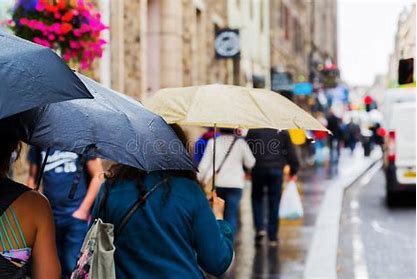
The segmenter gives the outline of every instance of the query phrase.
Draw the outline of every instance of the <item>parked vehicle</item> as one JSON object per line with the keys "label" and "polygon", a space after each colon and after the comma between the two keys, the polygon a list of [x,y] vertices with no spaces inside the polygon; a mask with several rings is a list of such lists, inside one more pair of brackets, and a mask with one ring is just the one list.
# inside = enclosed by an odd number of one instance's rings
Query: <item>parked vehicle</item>
{"label": "parked vehicle", "polygon": [[388,97],[384,105],[385,128],[388,132],[386,136],[384,151],[384,165],[386,176],[387,202],[392,204],[400,192],[412,192],[414,195],[416,191],[416,113],[415,90],[404,92],[397,90],[394,92],[387,92]]}

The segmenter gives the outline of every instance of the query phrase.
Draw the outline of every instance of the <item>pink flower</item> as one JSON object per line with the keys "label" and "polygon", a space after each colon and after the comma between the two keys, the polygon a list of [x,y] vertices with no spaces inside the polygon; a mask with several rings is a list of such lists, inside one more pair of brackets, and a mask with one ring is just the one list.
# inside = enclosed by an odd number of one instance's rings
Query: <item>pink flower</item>
{"label": "pink flower", "polygon": [[59,23],[55,23],[51,25],[51,29],[52,29],[54,33],[59,34],[61,33],[61,25]]}
{"label": "pink flower", "polygon": [[85,70],[89,68],[89,62],[86,60],[82,60],[80,64],[80,68],[83,70]]}
{"label": "pink flower", "polygon": [[48,37],[48,40],[52,41],[55,40],[56,37],[54,36],[56,35],[50,34],[46,37]]}
{"label": "pink flower", "polygon": [[42,39],[38,37],[34,37],[33,39],[33,43],[34,42],[38,44],[41,44],[42,40]]}
{"label": "pink flower", "polygon": [[43,11],[45,7],[44,6],[41,2],[42,1],[39,1],[36,6],[36,10],[39,12]]}
{"label": "pink flower", "polygon": [[79,37],[81,37],[81,33],[79,29],[74,29],[73,32],[74,36]]}
{"label": "pink flower", "polygon": [[27,25],[29,21],[27,18],[21,18],[19,21],[19,23],[23,25]]}
{"label": "pink flower", "polygon": [[50,43],[46,40],[42,40],[40,44],[46,47],[51,47],[51,43]]}
{"label": "pink flower", "polygon": [[72,58],[70,53],[69,52],[65,52],[63,56],[63,59],[67,62],[69,62],[71,59]]}
{"label": "pink flower", "polygon": [[70,40],[69,42],[70,48],[76,49],[80,47],[80,45],[75,41]]}
{"label": "pink flower", "polygon": [[42,45],[46,47],[51,47],[51,43],[46,40],[43,39],[38,37],[34,37],[33,40],[36,43]]}
{"label": "pink flower", "polygon": [[80,32],[83,33],[84,33],[88,32],[90,28],[89,27],[87,24],[83,23],[82,23],[80,28]]}
{"label": "pink flower", "polygon": [[34,20],[28,20],[28,23],[26,24],[29,28],[34,29],[35,25],[35,24]]}

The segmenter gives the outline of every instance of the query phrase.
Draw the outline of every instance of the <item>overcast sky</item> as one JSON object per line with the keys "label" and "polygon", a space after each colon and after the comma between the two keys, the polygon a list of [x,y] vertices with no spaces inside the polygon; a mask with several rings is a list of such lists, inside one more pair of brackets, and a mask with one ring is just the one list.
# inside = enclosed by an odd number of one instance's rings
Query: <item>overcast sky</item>
{"label": "overcast sky", "polygon": [[372,85],[375,75],[381,73],[386,73],[388,69],[388,56],[393,51],[394,45],[394,35],[396,31],[397,19],[403,8],[411,6],[415,1],[411,0],[338,0],[338,13],[339,65],[342,77],[349,85]]}

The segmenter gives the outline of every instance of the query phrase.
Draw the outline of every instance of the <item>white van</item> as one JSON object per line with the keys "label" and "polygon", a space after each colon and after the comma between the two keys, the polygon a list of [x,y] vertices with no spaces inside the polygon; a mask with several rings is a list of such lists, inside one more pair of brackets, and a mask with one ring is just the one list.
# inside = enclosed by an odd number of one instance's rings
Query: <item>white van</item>
{"label": "white van", "polygon": [[384,125],[386,129],[390,129],[390,122],[393,108],[395,104],[402,103],[416,102],[416,88],[410,87],[408,88],[396,88],[388,89],[385,93],[383,103],[383,116],[385,121]]}
{"label": "white van", "polygon": [[414,101],[409,99],[410,95],[407,95],[407,99],[397,98],[396,102],[389,102],[389,108],[385,107],[388,104],[384,104],[384,108],[390,112],[385,114],[385,127],[387,130],[387,135],[385,145],[384,163],[387,183],[387,199],[388,203],[392,203],[397,192],[411,192],[415,193],[416,189],[416,103],[414,94]]}

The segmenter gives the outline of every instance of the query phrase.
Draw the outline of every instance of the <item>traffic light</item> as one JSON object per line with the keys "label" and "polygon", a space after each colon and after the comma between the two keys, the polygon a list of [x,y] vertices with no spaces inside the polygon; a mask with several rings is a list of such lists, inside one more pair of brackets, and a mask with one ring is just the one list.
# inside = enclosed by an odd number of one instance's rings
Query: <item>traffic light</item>
{"label": "traffic light", "polygon": [[414,58],[410,58],[406,59],[401,59],[399,60],[398,77],[398,82],[400,85],[403,84],[413,83],[414,67]]}

